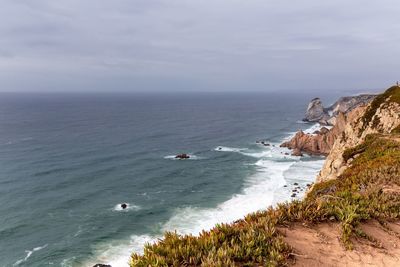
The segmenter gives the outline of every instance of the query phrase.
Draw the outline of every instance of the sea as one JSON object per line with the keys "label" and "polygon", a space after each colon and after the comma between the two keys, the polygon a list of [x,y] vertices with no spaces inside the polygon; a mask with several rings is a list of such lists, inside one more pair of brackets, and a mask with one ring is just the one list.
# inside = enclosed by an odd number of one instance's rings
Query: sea
{"label": "sea", "polygon": [[[308,103],[316,94],[300,92],[284,93],[267,93],[0,93],[0,266],[92,266],[97,263],[110,264],[114,267],[127,266],[131,253],[142,253],[144,245],[160,239],[165,231],[176,231],[181,234],[195,234],[211,228],[218,223],[227,223],[243,218],[246,214],[303,196],[307,185],[313,182],[325,158],[312,156],[296,157],[289,155],[290,151],[278,146],[300,129],[313,133],[320,125],[305,123],[301,121]],[[319,96],[327,103],[332,103],[341,95],[332,91]],[[175,159],[176,154],[187,153],[191,158],[184,160]],[[301,187],[294,198],[291,191],[297,186]],[[121,208],[122,203],[128,204],[126,209]]]}

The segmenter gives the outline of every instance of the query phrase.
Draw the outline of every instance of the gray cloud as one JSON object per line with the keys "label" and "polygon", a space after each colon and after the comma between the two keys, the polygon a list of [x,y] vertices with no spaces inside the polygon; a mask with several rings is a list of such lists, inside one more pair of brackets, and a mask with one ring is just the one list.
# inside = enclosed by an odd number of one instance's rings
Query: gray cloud
{"label": "gray cloud", "polygon": [[41,90],[64,91],[99,90],[229,90],[308,90],[342,88],[379,88],[399,78],[400,56],[399,40],[400,36],[400,4],[395,0],[344,0],[328,1],[306,0],[297,1],[245,0],[192,0],[113,0],[68,0],[63,1],[41,0],[3,0],[0,11],[0,91],[30,91]]}

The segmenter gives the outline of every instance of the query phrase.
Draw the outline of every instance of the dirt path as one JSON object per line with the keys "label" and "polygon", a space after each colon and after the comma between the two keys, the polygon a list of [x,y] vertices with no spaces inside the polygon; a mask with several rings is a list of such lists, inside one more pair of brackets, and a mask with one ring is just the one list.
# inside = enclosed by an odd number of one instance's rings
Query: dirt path
{"label": "dirt path", "polygon": [[365,239],[361,239],[353,240],[354,245],[354,249],[351,251],[344,248],[339,239],[340,234],[339,225],[335,223],[325,223],[308,227],[301,224],[296,224],[288,228],[279,228],[279,231],[285,236],[284,240],[294,248],[295,257],[294,266],[305,266],[309,267],[316,266],[320,267],[324,266],[346,266],[350,267],[357,266],[400,266],[400,222],[393,223],[389,223],[388,226],[392,231],[388,233],[377,221],[372,221],[362,225],[361,229],[370,236],[374,238],[377,242],[372,242]]}

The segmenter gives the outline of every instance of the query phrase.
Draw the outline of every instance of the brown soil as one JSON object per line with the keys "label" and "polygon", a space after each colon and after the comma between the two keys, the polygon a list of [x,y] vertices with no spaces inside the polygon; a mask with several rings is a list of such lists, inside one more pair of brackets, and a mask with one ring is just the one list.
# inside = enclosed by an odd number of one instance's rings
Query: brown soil
{"label": "brown soil", "polygon": [[368,240],[363,238],[353,239],[354,249],[349,251],[345,249],[339,239],[340,235],[339,225],[336,223],[324,223],[316,225],[308,226],[301,224],[295,224],[286,228],[279,228],[279,232],[283,234],[285,241],[293,247],[293,265],[308,267],[316,266],[320,267],[324,266],[347,266],[351,267],[356,266],[400,266],[400,221],[387,223],[386,227],[381,226],[377,221],[371,221],[361,225],[361,229],[369,236]]}

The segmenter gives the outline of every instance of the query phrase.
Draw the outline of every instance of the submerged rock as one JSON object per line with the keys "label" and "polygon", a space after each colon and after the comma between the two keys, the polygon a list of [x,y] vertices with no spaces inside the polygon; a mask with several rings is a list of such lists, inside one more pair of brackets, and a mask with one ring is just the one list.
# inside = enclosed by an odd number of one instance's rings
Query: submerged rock
{"label": "submerged rock", "polygon": [[187,154],[183,153],[184,154],[179,154],[174,157],[177,159],[188,159],[191,157]]}

